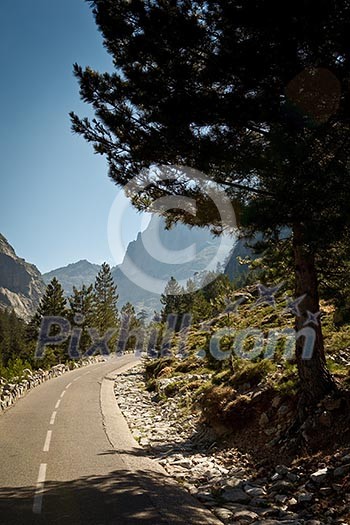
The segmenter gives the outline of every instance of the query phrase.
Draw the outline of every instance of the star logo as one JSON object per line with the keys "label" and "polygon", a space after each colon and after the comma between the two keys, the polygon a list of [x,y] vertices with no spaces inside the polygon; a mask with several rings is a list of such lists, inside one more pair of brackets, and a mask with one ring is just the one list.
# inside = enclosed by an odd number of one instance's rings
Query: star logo
{"label": "star logo", "polygon": [[216,319],[215,318],[209,321],[205,321],[198,326],[200,326],[200,330],[204,332],[210,332],[213,324],[214,323]]}
{"label": "star logo", "polygon": [[307,319],[304,324],[304,326],[308,325],[309,324],[313,324],[316,326],[320,325],[319,324],[319,318],[321,314],[321,312],[320,311],[315,313],[313,313],[307,310]]}
{"label": "star logo", "polygon": [[300,317],[301,315],[300,308],[299,310],[299,305],[302,303],[306,296],[306,294],[303,295],[294,300],[290,297],[287,297],[287,305],[284,311],[290,313],[295,316]]}
{"label": "star logo", "polygon": [[230,300],[226,298],[225,301],[226,307],[224,311],[224,313],[237,313],[239,307],[246,299],[243,297],[242,297],[237,300],[233,302]]}
{"label": "star logo", "polygon": [[259,293],[259,297],[253,306],[253,307],[258,306],[262,304],[267,304],[267,305],[275,307],[276,305],[275,296],[276,294],[283,285],[285,283],[281,283],[273,287],[265,287],[264,285],[258,284],[257,287]]}

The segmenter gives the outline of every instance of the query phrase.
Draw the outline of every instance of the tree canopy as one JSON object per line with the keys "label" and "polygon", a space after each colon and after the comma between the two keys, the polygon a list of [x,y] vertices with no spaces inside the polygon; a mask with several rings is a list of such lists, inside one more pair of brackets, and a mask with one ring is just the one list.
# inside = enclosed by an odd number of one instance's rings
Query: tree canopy
{"label": "tree canopy", "polygon": [[[90,68],[74,67],[82,99],[93,106],[96,118],[91,121],[71,115],[74,130],[94,145],[95,151],[108,157],[110,178],[123,187],[131,180],[144,181],[146,169],[156,165],[185,166],[202,171],[224,191],[239,213],[239,225],[249,231],[262,231],[266,237],[285,227],[292,232],[296,296],[306,296],[296,320],[296,329],[301,330],[308,322],[308,312],[316,313],[319,309],[318,280],[315,264],[317,252],[342,237],[344,225],[349,223],[350,180],[348,176],[349,158],[349,68],[348,37],[350,30],[350,4],[346,1],[317,0],[277,2],[273,0],[221,0],[204,2],[180,0],[97,0],[90,2],[107,51],[111,54],[115,68],[114,73],[98,73]],[[166,195],[189,196],[197,200],[197,215],[192,217],[187,210],[167,210],[169,218],[194,224],[219,226],[220,221],[214,205],[203,195],[203,189],[179,173],[172,179],[150,181],[131,197],[139,209],[146,208],[159,197]],[[296,352],[301,379],[308,396],[314,400],[335,387],[325,365],[321,324],[315,326],[316,340],[314,354],[308,362],[302,361],[302,341],[298,340]]]}

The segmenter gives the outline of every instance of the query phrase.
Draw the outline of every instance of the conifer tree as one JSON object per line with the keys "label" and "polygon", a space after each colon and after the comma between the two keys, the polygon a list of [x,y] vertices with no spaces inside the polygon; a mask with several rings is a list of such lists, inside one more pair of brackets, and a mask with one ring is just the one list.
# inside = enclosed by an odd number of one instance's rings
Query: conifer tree
{"label": "conifer tree", "polygon": [[27,332],[30,340],[37,337],[39,328],[43,317],[53,316],[54,317],[66,317],[68,312],[67,307],[67,301],[64,294],[64,290],[55,276],[47,286],[44,295],[39,304],[37,311],[29,324]]}
{"label": "conifer tree", "polygon": [[118,351],[127,351],[135,349],[137,350],[142,348],[143,344],[144,332],[144,328],[142,324],[139,320],[136,315],[134,306],[128,301],[121,309],[120,316],[120,329],[118,341]]}
{"label": "conifer tree", "polygon": [[82,331],[79,346],[82,353],[90,346],[90,337],[87,329],[94,326],[94,289],[93,285],[87,286],[84,284],[80,290],[73,286],[73,295],[69,298],[70,310],[70,320],[73,325],[78,325]]}
{"label": "conifer tree", "polygon": [[16,316],[14,312],[10,310],[0,310],[0,367],[7,367],[10,361],[19,358],[23,361],[28,361],[32,357],[27,347],[25,337],[26,329],[26,325],[24,321]]}
{"label": "conifer tree", "polygon": [[161,296],[160,301],[164,308],[161,311],[161,317],[163,322],[166,322],[168,315],[173,314],[179,315],[182,311],[181,305],[182,301],[182,296],[184,292],[182,288],[174,277],[171,277],[165,287],[164,292]]}
{"label": "conifer tree", "polygon": [[[113,73],[99,73],[90,68],[75,67],[82,99],[93,106],[97,118],[91,121],[72,115],[73,130],[93,144],[96,152],[105,155],[109,163],[109,175],[121,187],[136,177],[144,178],[144,170],[156,165],[182,165],[201,170],[224,191],[234,204],[240,207],[240,226],[248,232],[261,231],[267,237],[286,227],[292,232],[295,297],[305,297],[296,314],[296,331],[308,326],[315,330],[316,341],[311,359],[302,359],[303,338],[299,338],[296,345],[296,358],[304,396],[311,405],[335,388],[335,383],[326,366],[321,322],[310,324],[310,315],[317,315],[320,308],[316,261],[318,253],[341,236],[345,227],[350,225],[349,129],[350,109],[348,36],[350,31],[350,5],[348,1],[310,0],[287,0],[283,3],[272,0],[149,1],[141,0],[95,0],[89,2],[116,69]],[[133,198],[133,204],[142,210],[160,196],[181,195],[196,198],[197,213],[194,217],[185,210],[168,210],[168,218],[202,226],[213,225],[219,229],[221,224],[218,212],[189,180],[178,175],[174,179],[154,183]]]}
{"label": "conifer tree", "polygon": [[[41,324],[44,317],[58,317],[67,318],[68,314],[67,303],[63,288],[55,276],[47,286],[44,295],[39,304],[37,311],[30,322],[27,329],[27,343],[36,342],[38,337]],[[67,343],[63,343],[52,350],[52,357],[50,364],[54,364],[55,360],[61,361],[66,359],[66,355]],[[59,326],[52,326],[50,334],[54,335],[59,332]]]}
{"label": "conifer tree", "polygon": [[185,291],[174,277],[171,277],[166,286],[164,292],[161,296],[160,301],[163,306],[161,313],[161,318],[162,322],[167,324],[176,331],[180,330],[183,324],[185,314],[190,314],[187,309],[187,305],[185,295]]}
{"label": "conifer tree", "polygon": [[67,313],[67,301],[64,294],[64,290],[58,280],[54,277],[49,284],[48,284],[44,295],[40,302],[37,313],[40,317],[49,316],[65,316]]}
{"label": "conifer tree", "polygon": [[94,318],[93,322],[101,336],[109,329],[117,328],[118,324],[118,315],[117,302],[118,300],[117,287],[114,283],[110,268],[110,267],[107,263],[103,263],[101,268],[95,280],[93,298],[93,313]]}
{"label": "conifer tree", "polygon": [[137,318],[141,325],[144,326],[147,320],[148,316],[146,309],[143,308],[137,315]]}

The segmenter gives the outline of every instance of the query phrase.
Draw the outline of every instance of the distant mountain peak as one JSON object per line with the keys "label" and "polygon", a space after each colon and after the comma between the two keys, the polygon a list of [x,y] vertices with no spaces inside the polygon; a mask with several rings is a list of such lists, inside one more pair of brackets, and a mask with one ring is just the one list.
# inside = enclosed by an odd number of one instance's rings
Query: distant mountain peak
{"label": "distant mountain peak", "polygon": [[[217,262],[223,263],[234,244],[234,240],[227,238],[221,247],[221,238],[213,236],[208,228],[189,227],[181,223],[176,224],[170,229],[166,229],[164,218],[154,215],[144,232],[139,232],[136,239],[129,243],[122,263],[111,270],[115,282],[118,287],[119,301],[119,307],[128,302],[133,303],[138,311],[145,307],[151,312],[160,307],[160,295],[164,290],[166,282],[173,276],[179,281],[186,283],[187,279],[206,270],[216,270]],[[101,265],[90,263],[85,258],[64,267],[58,268],[43,275],[46,284],[55,276],[60,282],[68,296],[72,293],[73,286],[77,288],[94,283]],[[152,280],[158,282],[158,288],[138,286],[132,268],[137,268]],[[185,258],[186,248],[190,254],[192,248],[195,254],[189,259]]]}
{"label": "distant mountain peak", "polygon": [[59,280],[65,291],[66,295],[70,295],[73,291],[73,287],[80,288],[85,284],[87,286],[93,283],[100,268],[100,265],[92,263],[85,259],[82,259],[76,262],[71,263],[66,266],[58,268],[44,274],[43,277],[46,284],[47,284],[55,277]]}

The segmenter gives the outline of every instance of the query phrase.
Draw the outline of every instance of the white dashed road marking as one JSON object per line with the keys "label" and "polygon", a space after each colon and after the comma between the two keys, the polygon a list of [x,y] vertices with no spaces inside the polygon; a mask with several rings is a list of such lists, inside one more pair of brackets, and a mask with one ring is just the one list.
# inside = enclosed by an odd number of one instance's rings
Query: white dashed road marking
{"label": "white dashed road marking", "polygon": [[62,400],[58,400],[55,406],[55,409],[58,409],[60,405],[61,401]]}
{"label": "white dashed road marking", "polygon": [[55,410],[52,414],[50,421],[50,425],[54,425],[55,421],[55,420],[57,413]]}
{"label": "white dashed road marking", "polygon": [[68,384],[65,389],[66,391],[69,387],[70,389],[70,387],[72,384],[72,382]]}
{"label": "white dashed road marking", "polygon": [[52,434],[52,432],[50,429],[47,433],[43,450],[43,452],[47,452],[49,451]]}
{"label": "white dashed road marking", "polygon": [[61,398],[63,398],[66,393],[65,389],[61,394],[60,397]]}
{"label": "white dashed road marking", "polygon": [[35,494],[34,496],[33,507],[33,513],[38,514],[40,514],[42,510],[43,491],[46,478],[46,474],[47,464],[41,464],[39,470]]}

